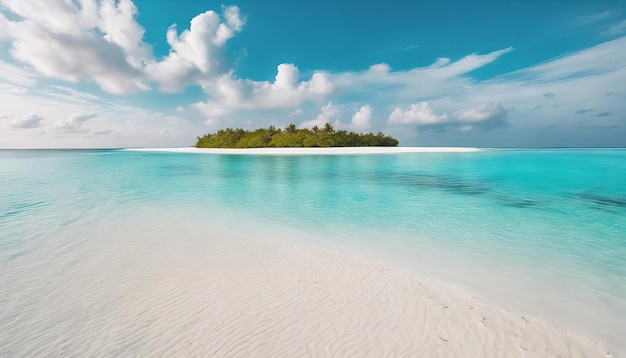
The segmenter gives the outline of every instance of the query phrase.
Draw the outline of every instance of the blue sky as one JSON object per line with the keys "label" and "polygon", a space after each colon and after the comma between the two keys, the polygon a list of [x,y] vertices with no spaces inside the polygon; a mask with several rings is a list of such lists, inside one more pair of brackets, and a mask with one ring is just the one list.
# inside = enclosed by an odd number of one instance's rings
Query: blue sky
{"label": "blue sky", "polygon": [[622,1],[315,1],[243,1],[224,3],[209,1],[119,0],[0,0],[0,147],[77,147],[180,146],[193,144],[196,136],[225,127],[253,128],[294,123],[302,128],[331,123],[337,128],[359,131],[383,131],[399,138],[401,145],[472,146],[626,146],[626,3]]}

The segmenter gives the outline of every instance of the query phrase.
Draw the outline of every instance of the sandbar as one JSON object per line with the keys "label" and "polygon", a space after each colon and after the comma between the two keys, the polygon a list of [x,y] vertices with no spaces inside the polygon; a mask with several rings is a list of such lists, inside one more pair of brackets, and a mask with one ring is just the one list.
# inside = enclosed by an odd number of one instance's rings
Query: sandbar
{"label": "sandbar", "polygon": [[128,148],[124,150],[134,151],[155,152],[193,153],[214,154],[235,154],[258,155],[345,155],[368,154],[388,154],[411,153],[456,153],[477,152],[482,150],[478,148],[468,147],[326,147],[296,148],[206,148],[184,147],[175,147],[171,148]]}

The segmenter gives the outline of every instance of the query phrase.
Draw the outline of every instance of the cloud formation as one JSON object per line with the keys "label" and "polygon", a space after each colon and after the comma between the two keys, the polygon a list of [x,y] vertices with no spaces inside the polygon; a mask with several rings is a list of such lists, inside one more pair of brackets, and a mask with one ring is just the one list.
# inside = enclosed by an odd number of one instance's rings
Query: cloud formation
{"label": "cloud formation", "polygon": [[327,74],[323,72],[315,72],[309,80],[299,81],[300,74],[296,66],[292,64],[280,64],[277,68],[277,73],[273,82],[235,79],[230,75],[223,75],[214,82],[205,84],[205,91],[209,96],[209,101],[197,103],[193,105],[208,117],[219,117],[237,110],[255,110],[262,109],[295,108],[307,101],[319,100],[323,99],[332,93],[334,87]]}
{"label": "cloud formation", "polygon": [[310,129],[316,126],[321,128],[328,123],[332,123],[332,120],[337,118],[342,112],[340,108],[332,104],[330,101],[327,105],[321,108],[321,112],[316,118],[306,121],[301,122],[300,128],[306,128]]}
{"label": "cloud formation", "polygon": [[53,126],[54,130],[58,132],[65,133],[83,133],[88,131],[83,127],[83,123],[89,120],[98,116],[94,113],[80,112],[76,112],[67,118],[57,121]]}
{"label": "cloud formation", "polygon": [[87,80],[95,82],[106,91],[118,94],[150,89],[143,80],[141,71],[138,67],[146,58],[150,50],[148,46],[142,42],[143,28],[134,21],[137,11],[131,0],[104,0],[99,2],[86,0],[80,2],[37,0],[28,1],[16,0],[3,0],[2,5],[20,18],[12,21],[4,17],[1,21],[4,35],[11,43],[11,54],[17,60],[32,67],[44,76],[72,82]]}
{"label": "cloud formation", "polygon": [[471,131],[477,129],[486,131],[506,125],[508,112],[498,103],[483,104],[477,107],[463,108],[451,114],[446,113],[438,115],[432,110],[427,102],[422,102],[411,105],[410,109],[404,111],[397,107],[389,116],[388,123],[394,125],[412,125],[421,129],[437,131],[453,130],[464,131]]}
{"label": "cloud formation", "polygon": [[144,28],[136,22],[137,8],[131,0],[82,0],[78,2],[70,1],[30,0],[3,0],[1,4],[18,18],[13,21],[0,13],[0,39],[11,42],[11,56],[22,63],[32,67],[43,76],[71,82],[82,80],[93,81],[109,93],[120,94],[150,90],[150,81],[157,82],[165,92],[181,91],[187,85],[203,85],[203,81],[232,70],[223,61],[224,44],[240,30],[245,22],[236,6],[223,7],[224,21],[213,11],[208,11],[192,19],[190,28],[178,35],[174,24],[167,30],[167,40],[171,48],[170,54],[160,61],[155,60],[150,46],[143,41]]}
{"label": "cloud formation", "polygon": [[368,105],[360,107],[360,110],[353,115],[351,122],[348,127],[352,130],[359,131],[363,131],[367,130],[370,126],[370,122],[372,115],[372,107]]}
{"label": "cloud formation", "polygon": [[407,124],[422,125],[445,124],[449,119],[449,115],[445,113],[441,115],[436,115],[430,107],[427,102],[422,102],[411,105],[410,109],[404,111],[398,107],[390,114],[388,122],[390,124],[399,124],[403,125]]}
{"label": "cloud formation", "polygon": [[223,7],[225,22],[222,22],[218,14],[213,11],[208,11],[196,16],[191,20],[189,28],[178,35],[176,25],[171,25],[167,32],[167,41],[171,48],[170,53],[161,61],[148,64],[146,70],[149,78],[159,83],[161,90],[168,92],[181,92],[186,86],[193,85],[207,86],[207,82],[230,71],[229,67],[224,58],[224,47],[227,41],[242,29],[246,20],[241,17],[238,6]]}
{"label": "cloud formation", "polygon": [[36,113],[29,113],[21,118],[13,120],[9,125],[11,127],[17,129],[28,129],[37,128],[41,126],[44,119],[44,117]]}

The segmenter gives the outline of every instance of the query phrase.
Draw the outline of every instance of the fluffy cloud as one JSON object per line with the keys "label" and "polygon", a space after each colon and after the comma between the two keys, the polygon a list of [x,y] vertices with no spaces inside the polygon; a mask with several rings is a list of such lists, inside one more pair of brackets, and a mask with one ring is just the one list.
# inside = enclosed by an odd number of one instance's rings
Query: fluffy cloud
{"label": "fluffy cloud", "polygon": [[167,30],[167,39],[172,51],[161,61],[155,61],[151,47],[143,41],[144,28],[136,22],[137,8],[131,0],[81,0],[77,2],[57,0],[2,0],[3,7],[17,16],[15,20],[9,20],[0,12],[0,40],[11,41],[11,54],[17,60],[32,67],[44,76],[71,82],[82,80],[93,81],[105,91],[116,94],[150,90],[149,81],[156,81],[165,92],[180,91],[189,85],[203,85],[215,77],[232,71],[224,59],[224,47],[226,42],[242,29],[245,22],[236,6],[224,7],[224,22],[215,11],[208,11],[193,18],[189,29],[178,34],[174,25]]}
{"label": "fluffy cloud", "polygon": [[331,123],[333,118],[335,118],[340,115],[342,111],[339,107],[332,104],[330,101],[327,105],[321,108],[321,113],[315,118],[311,120],[304,121],[300,124],[300,128],[312,128],[316,126],[321,127],[328,123]]}
{"label": "fluffy cloud", "polygon": [[9,125],[10,127],[18,129],[26,129],[37,128],[41,126],[44,119],[45,118],[36,113],[31,113],[26,115],[21,118],[13,120]]}
{"label": "fluffy cloud", "polygon": [[362,106],[358,111],[354,113],[349,123],[345,123],[341,121],[341,115],[344,111],[341,106],[335,105],[330,101],[328,104],[320,108],[320,113],[313,119],[304,121],[300,124],[300,128],[312,128],[315,126],[322,128],[328,123],[332,124],[335,128],[349,130],[358,132],[367,130],[369,128],[373,110],[371,106],[369,105]]}
{"label": "fluffy cloud", "polygon": [[167,32],[167,41],[171,47],[170,53],[160,62],[151,63],[146,68],[146,72],[151,79],[159,83],[161,89],[167,92],[179,92],[189,85],[199,85],[204,86],[218,76],[229,72],[230,70],[224,58],[224,47],[227,41],[243,28],[245,21],[240,15],[238,7],[224,7],[225,22],[221,22],[219,15],[213,11],[208,11],[194,17],[191,21],[189,30],[185,30],[179,35],[176,29],[176,25],[172,25]]}
{"label": "fluffy cloud", "polygon": [[67,118],[57,121],[53,126],[54,130],[58,132],[69,133],[79,133],[86,132],[86,129],[83,128],[83,123],[90,119],[98,117],[95,113],[80,112],[76,112]]}
{"label": "fluffy cloud", "polygon": [[309,80],[298,82],[300,74],[296,66],[292,64],[282,64],[278,66],[274,82],[234,79],[229,75],[223,75],[213,83],[205,84],[205,90],[210,96],[209,101],[195,104],[196,108],[209,117],[218,117],[236,110],[251,110],[285,108],[292,108],[300,106],[303,102],[323,99],[332,93],[334,87],[326,73],[322,72],[315,72]]}
{"label": "fluffy cloud", "polygon": [[407,125],[413,125],[419,128],[439,131],[443,131],[449,129],[464,131],[470,131],[475,129],[486,130],[490,130],[501,126],[506,125],[508,111],[503,108],[499,103],[483,104],[476,107],[464,108],[457,111],[450,115],[447,113],[440,115],[435,114],[426,101],[411,105],[411,109],[404,111],[398,107],[390,114],[388,124]]}
{"label": "fluffy cloud", "polygon": [[34,68],[45,76],[73,82],[83,79],[93,81],[107,91],[118,94],[149,89],[143,80],[141,71],[137,68],[145,59],[150,49],[140,40],[143,36],[143,28],[134,21],[137,10],[131,0],[104,0],[97,3],[93,0],[84,0],[79,2],[38,0],[27,1],[17,0],[3,0],[4,7],[18,16],[18,20],[12,21],[2,18],[4,36],[12,42],[11,53],[15,59]]}
{"label": "fluffy cloud", "polygon": [[[134,20],[137,13],[137,8],[131,0],[118,0],[117,5],[114,0],[105,0],[100,3],[98,22],[98,27],[104,34],[103,38],[109,42],[117,45],[123,49],[126,55],[126,59],[134,68],[139,68],[143,65],[144,61],[151,59],[152,55],[152,48],[143,42],[144,29]],[[82,3],[87,5],[87,8],[91,7],[92,13],[96,9],[92,2],[84,0]]]}
{"label": "fluffy cloud", "polygon": [[369,128],[372,115],[372,107],[368,105],[361,107],[359,111],[355,113],[352,117],[352,119],[349,127],[353,130],[363,131]]}
{"label": "fluffy cloud", "polygon": [[397,108],[390,114],[388,122],[390,124],[404,124],[427,125],[442,123],[448,122],[449,117],[447,113],[440,115],[436,115],[426,102],[421,102],[416,104],[412,104],[410,109],[405,111],[399,108]]}

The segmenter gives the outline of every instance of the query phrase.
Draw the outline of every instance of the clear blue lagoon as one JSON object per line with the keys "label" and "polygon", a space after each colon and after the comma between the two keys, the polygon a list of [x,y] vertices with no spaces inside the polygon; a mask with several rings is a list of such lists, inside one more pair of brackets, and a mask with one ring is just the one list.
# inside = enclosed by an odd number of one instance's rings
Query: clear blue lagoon
{"label": "clear blue lagoon", "polygon": [[[141,220],[145,226],[157,212],[163,234],[184,242],[187,237],[162,219],[183,217],[257,235],[266,235],[294,241],[303,240],[356,253],[457,284],[483,300],[517,312],[539,316],[555,324],[591,335],[626,352],[622,339],[626,331],[626,149],[489,149],[474,153],[412,153],[408,154],[268,156],[143,152],[116,150],[0,150],[0,271],[9,267],[16,258],[77,246],[86,240],[131,239],[123,231],[128,221]],[[12,298],[0,286],[0,303]],[[4,279],[20,279],[20,269],[11,268],[13,275]],[[51,257],[47,265],[60,264]],[[91,235],[106,232],[105,238]]]}

